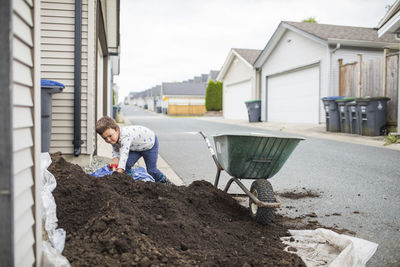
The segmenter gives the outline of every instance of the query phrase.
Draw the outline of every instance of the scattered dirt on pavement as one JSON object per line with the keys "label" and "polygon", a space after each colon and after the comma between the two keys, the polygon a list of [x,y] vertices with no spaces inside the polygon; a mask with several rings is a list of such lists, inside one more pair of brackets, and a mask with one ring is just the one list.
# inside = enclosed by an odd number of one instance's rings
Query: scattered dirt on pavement
{"label": "scattered dirt on pavement", "polygon": [[300,192],[296,192],[296,190],[289,192],[276,193],[276,195],[277,195],[284,198],[292,199],[311,198],[316,198],[320,196],[320,194],[316,192],[310,191],[312,190],[307,190]]}
{"label": "scattered dirt on pavement", "polygon": [[231,266],[306,266],[297,255],[283,251],[284,245],[280,242],[280,237],[287,235],[287,229],[315,229],[315,224],[305,225],[299,221],[277,215],[270,225],[263,226],[254,222],[250,217],[247,209],[240,205],[227,194],[204,181],[197,181],[186,187],[181,187],[135,181],[129,176],[116,173],[99,179],[86,174],[79,166],[66,162],[59,153],[52,154],[52,163],[48,170],[56,176],[57,186],[53,192],[57,206],[58,227],[66,230],[67,234],[65,248],[63,252],[73,266]]}
{"label": "scattered dirt on pavement", "polygon": [[311,217],[317,217],[316,213],[312,212],[313,213],[307,214],[304,216]]}

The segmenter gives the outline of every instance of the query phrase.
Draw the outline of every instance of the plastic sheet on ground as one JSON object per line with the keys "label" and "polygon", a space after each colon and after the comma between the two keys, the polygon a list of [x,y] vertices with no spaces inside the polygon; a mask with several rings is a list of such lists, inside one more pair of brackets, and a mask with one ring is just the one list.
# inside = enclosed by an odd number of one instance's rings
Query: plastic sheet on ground
{"label": "plastic sheet on ground", "polygon": [[66,233],[64,229],[57,229],[56,204],[52,192],[56,187],[56,182],[55,178],[47,169],[51,163],[51,158],[49,153],[41,153],[41,177],[42,187],[41,196],[43,212],[42,213],[42,218],[49,241],[44,240],[42,244],[43,254],[43,266],[69,267],[70,265],[67,259],[63,256],[61,254],[64,248]]}
{"label": "plastic sheet on ground", "polygon": [[[138,168],[133,168],[129,170],[126,174],[131,176],[135,180],[139,180],[145,182],[155,182],[154,178],[149,174],[147,172],[145,168],[141,167],[136,167]],[[89,174],[95,177],[102,177],[106,175],[110,175],[114,172],[108,167],[110,166],[107,165]]]}
{"label": "plastic sheet on ground", "polygon": [[288,245],[285,250],[299,255],[308,267],[320,266],[339,267],[361,267],[365,266],[367,262],[377,250],[378,244],[358,238],[337,233],[327,229],[319,228],[315,230],[289,230],[289,233],[293,236],[283,237],[281,239],[284,244]]}

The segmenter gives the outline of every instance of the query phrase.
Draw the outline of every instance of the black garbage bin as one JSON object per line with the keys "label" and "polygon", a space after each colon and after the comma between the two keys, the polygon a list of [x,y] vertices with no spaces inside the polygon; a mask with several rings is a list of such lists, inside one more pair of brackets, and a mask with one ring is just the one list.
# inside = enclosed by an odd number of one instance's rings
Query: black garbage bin
{"label": "black garbage bin", "polygon": [[338,108],[337,102],[335,100],[343,98],[345,98],[341,96],[332,96],[328,97],[323,97],[322,100],[323,102],[326,115],[326,130],[332,132],[340,132],[340,124]]}
{"label": "black garbage bin", "polygon": [[346,103],[346,106],[349,118],[350,133],[353,134],[360,134],[360,125],[359,112],[356,101],[353,101]]}
{"label": "black garbage bin", "polygon": [[162,113],[162,107],[161,106],[157,106],[156,109],[157,114],[158,113]]}
{"label": "black garbage bin", "polygon": [[359,111],[360,131],[361,135],[372,136],[378,136],[383,134],[382,130],[386,126],[387,122],[386,118],[387,114],[387,102],[391,99],[387,97],[367,97],[365,98],[360,98],[356,99],[357,107]]}
{"label": "black garbage bin", "polygon": [[162,110],[163,115],[164,114],[168,114],[168,108],[163,107]]}
{"label": "black garbage bin", "polygon": [[52,110],[52,94],[58,93],[62,92],[65,87],[65,85],[61,83],[54,81],[45,79],[41,79],[41,152],[49,152],[51,136],[51,132]]}
{"label": "black garbage bin", "polygon": [[357,99],[354,97],[346,97],[342,98],[335,100],[338,106],[339,117],[340,131],[344,133],[351,133],[350,122],[350,115],[347,108],[346,104]]}
{"label": "black garbage bin", "polygon": [[117,119],[118,107],[117,105],[113,105],[112,116],[115,121]]}
{"label": "black garbage bin", "polygon": [[261,120],[261,100],[254,100],[250,101],[246,101],[245,103],[248,111],[249,122],[260,122]]}

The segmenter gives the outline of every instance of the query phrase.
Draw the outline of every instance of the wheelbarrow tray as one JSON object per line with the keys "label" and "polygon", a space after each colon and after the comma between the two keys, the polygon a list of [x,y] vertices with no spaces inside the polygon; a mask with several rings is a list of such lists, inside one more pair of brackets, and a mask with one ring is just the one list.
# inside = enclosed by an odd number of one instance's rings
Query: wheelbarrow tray
{"label": "wheelbarrow tray", "polygon": [[217,159],[224,170],[233,177],[244,179],[267,179],[272,177],[279,171],[300,141],[305,138],[276,136],[259,134],[249,134],[245,135],[233,134],[221,134],[213,136],[215,144]]}

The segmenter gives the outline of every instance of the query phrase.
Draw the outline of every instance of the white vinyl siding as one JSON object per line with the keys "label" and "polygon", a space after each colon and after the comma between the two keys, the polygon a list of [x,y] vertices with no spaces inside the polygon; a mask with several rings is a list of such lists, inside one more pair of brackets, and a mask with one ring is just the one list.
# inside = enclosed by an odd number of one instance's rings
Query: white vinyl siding
{"label": "white vinyl siding", "polygon": [[257,93],[256,90],[256,78],[254,69],[245,62],[239,57],[235,56],[230,65],[223,80],[223,114],[224,118],[229,119],[233,119],[248,120],[248,115],[247,108],[244,102],[250,100],[256,100]]}
{"label": "white vinyl siding", "polygon": [[33,94],[34,87],[33,72],[33,40],[34,32],[33,13],[33,1],[15,0],[13,3],[13,36],[12,40],[13,48],[13,60],[12,64],[13,78],[12,96],[13,102],[12,118],[13,124],[13,193],[14,227],[14,260],[15,266],[32,266],[35,262],[35,223],[34,214],[35,206],[34,189],[34,180],[33,175],[34,171],[33,124]]}
{"label": "white vinyl siding", "polygon": [[[62,93],[57,93],[52,96],[52,130],[50,148],[50,153],[58,151],[67,154],[73,154],[73,146],[72,142],[74,137],[73,133],[74,119],[74,46],[75,16],[75,0],[45,0],[41,2],[41,78],[53,80],[63,83],[66,86]],[[81,126],[82,154],[88,153],[87,142],[87,131],[88,75],[88,0],[83,0],[82,7],[82,61],[81,76],[82,80],[81,85]]]}
{"label": "white vinyl siding", "polygon": [[[312,64],[319,62],[320,66],[319,92],[319,96],[325,96],[328,94],[329,80],[329,73],[328,50],[328,46],[314,41],[290,30],[286,30],[276,46],[271,53],[262,67],[262,71],[261,88],[262,94],[261,98],[262,102],[262,110],[261,114],[263,122],[265,119],[267,105],[266,100],[266,77]],[[320,113],[319,122],[325,121],[322,100],[318,99],[315,101],[319,101],[319,109],[315,112]],[[293,87],[297,84],[293,83]]]}

